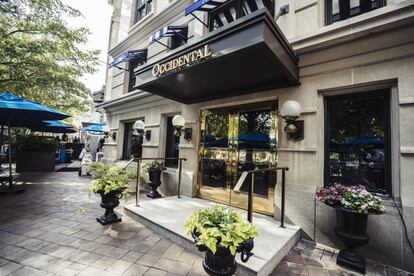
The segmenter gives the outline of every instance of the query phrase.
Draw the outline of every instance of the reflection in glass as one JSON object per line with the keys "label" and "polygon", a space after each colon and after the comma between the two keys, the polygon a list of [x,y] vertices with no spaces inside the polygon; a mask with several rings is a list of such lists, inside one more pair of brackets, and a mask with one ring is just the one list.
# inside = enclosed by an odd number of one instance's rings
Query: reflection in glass
{"label": "reflection in glass", "polygon": [[367,186],[369,190],[385,194],[390,192],[386,168],[388,156],[387,151],[388,136],[386,136],[389,117],[388,112],[388,96],[384,93],[380,94],[369,94],[364,97],[351,95],[346,97],[338,97],[328,98],[327,102],[328,122],[329,159],[328,184],[341,183],[349,185],[360,184]]}
{"label": "reflection in glass", "polygon": [[134,122],[128,122],[124,124],[124,131],[123,150],[122,159],[127,160],[131,159],[132,157],[137,158],[143,157],[142,156],[142,148],[143,138],[138,136],[133,127]]}
{"label": "reflection in glass", "polygon": [[207,148],[212,147],[227,147],[228,145],[229,120],[229,115],[226,113],[218,114],[209,112],[205,117],[205,129],[203,134],[202,132],[202,142],[203,146]]}

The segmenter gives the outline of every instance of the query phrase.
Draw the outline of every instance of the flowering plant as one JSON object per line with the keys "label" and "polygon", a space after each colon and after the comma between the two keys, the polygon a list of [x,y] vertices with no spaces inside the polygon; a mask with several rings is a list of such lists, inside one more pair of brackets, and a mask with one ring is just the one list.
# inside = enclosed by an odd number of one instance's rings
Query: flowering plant
{"label": "flowering plant", "polygon": [[353,210],[359,213],[365,214],[372,213],[379,214],[383,213],[385,209],[379,197],[373,195],[366,190],[365,186],[361,185],[345,186],[341,184],[335,184],[333,186],[319,190],[316,194],[316,198],[320,201],[330,206],[335,207],[341,207],[345,209]]}

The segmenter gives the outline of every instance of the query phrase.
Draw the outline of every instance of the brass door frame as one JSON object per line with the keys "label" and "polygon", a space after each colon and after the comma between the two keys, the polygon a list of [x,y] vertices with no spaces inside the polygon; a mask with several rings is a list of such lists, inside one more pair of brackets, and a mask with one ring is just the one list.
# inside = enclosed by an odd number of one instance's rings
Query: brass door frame
{"label": "brass door frame", "polygon": [[[200,137],[198,155],[197,186],[197,196],[203,198],[217,202],[245,209],[247,208],[248,197],[246,193],[237,193],[233,192],[233,187],[238,179],[238,169],[237,167],[240,160],[240,154],[242,150],[237,148],[237,139],[233,138],[240,133],[238,126],[240,118],[240,112],[233,114],[229,111],[228,132],[228,141],[229,147],[219,149],[217,151],[226,152],[226,156],[224,158],[226,165],[226,184],[224,189],[208,186],[204,186],[202,173],[203,167],[201,163],[207,149],[202,144],[202,131],[206,129],[205,114],[209,110],[202,110],[200,113]],[[255,195],[254,204],[254,211],[257,212],[269,215],[274,215],[274,193],[275,182],[268,187],[268,192],[267,197]],[[277,140],[277,126],[276,105],[275,108],[270,110],[272,111],[271,117],[271,125],[274,137],[273,138]],[[267,164],[272,165],[276,165],[277,161],[277,152],[275,147],[274,152],[270,151],[270,155],[273,155],[273,160]],[[207,150],[214,150],[214,147]],[[234,171],[231,173],[228,171]]]}

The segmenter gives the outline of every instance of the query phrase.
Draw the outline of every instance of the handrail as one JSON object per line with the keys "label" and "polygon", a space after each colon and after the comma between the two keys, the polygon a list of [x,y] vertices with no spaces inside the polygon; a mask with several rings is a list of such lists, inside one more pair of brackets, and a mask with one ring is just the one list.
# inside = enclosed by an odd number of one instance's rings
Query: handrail
{"label": "handrail", "polygon": [[[285,172],[289,170],[289,167],[270,167],[272,168],[267,168],[252,170],[243,171],[243,172],[236,184],[233,191],[240,194],[241,185],[242,186],[249,173],[251,176],[251,182],[249,186],[248,193],[248,209],[247,220],[252,223],[253,203],[254,180],[255,173],[269,171],[275,171],[282,170],[281,203],[281,222],[280,227],[284,228],[285,205]],[[277,182],[275,185],[276,186]]]}
{"label": "handrail", "polygon": [[126,169],[132,162],[137,161],[137,173],[136,194],[136,206],[139,206],[139,196],[140,176],[140,169],[141,161],[144,160],[179,160],[179,175],[177,193],[177,198],[181,198],[180,194],[181,186],[182,163],[182,161],[187,161],[187,159],[178,157],[178,158],[169,157],[165,158],[156,157],[154,158],[149,157],[146,157],[142,158],[133,158],[129,160],[127,164],[123,166],[123,169]]}

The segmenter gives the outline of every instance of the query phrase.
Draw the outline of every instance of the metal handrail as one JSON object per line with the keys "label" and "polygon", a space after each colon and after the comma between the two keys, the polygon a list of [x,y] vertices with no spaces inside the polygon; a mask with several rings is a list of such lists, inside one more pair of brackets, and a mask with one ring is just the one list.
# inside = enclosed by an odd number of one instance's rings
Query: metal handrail
{"label": "metal handrail", "polygon": [[126,169],[132,162],[137,161],[137,174],[136,193],[136,206],[139,206],[139,196],[140,176],[140,169],[141,161],[144,160],[179,160],[179,175],[177,193],[177,198],[181,198],[180,194],[181,186],[182,163],[182,161],[187,161],[187,159],[185,158],[161,158],[155,157],[157,158],[133,158],[129,160],[127,164],[123,166],[123,169]]}
{"label": "metal handrail", "polygon": [[[285,205],[285,172],[289,170],[289,167],[270,167],[272,168],[267,168],[252,170],[243,171],[243,172],[236,184],[233,191],[240,194],[240,189],[249,173],[251,176],[251,182],[249,186],[248,193],[248,202],[247,219],[250,223],[252,222],[253,204],[254,179],[255,173],[269,171],[275,171],[282,170],[281,203],[281,222],[280,227],[284,228]],[[277,181],[275,185],[276,187]]]}

